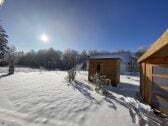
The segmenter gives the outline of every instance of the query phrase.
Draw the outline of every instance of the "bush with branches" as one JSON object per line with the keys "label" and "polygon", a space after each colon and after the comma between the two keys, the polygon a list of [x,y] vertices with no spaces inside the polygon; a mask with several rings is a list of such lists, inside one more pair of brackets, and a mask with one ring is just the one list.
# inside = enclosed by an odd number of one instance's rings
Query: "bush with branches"
{"label": "bush with branches", "polygon": [[100,75],[96,73],[92,78],[93,84],[95,84],[96,87],[95,90],[97,93],[102,93],[104,95],[108,94],[108,91],[105,89],[104,84],[106,84],[106,79],[104,74],[104,76],[100,76]]}
{"label": "bush with branches", "polygon": [[68,71],[68,76],[67,74],[66,80],[70,83],[75,80],[76,72],[77,71],[73,68]]}

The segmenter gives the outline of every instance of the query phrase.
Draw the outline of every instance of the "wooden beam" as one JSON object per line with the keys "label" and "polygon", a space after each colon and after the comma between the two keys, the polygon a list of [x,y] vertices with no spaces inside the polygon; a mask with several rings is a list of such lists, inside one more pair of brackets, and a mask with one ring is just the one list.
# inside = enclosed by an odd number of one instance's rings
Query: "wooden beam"
{"label": "wooden beam", "polygon": [[151,76],[163,78],[168,78],[168,75],[155,74],[154,74]]}
{"label": "wooden beam", "polygon": [[153,96],[162,101],[168,101],[168,99],[165,98],[157,95],[155,95]]}
{"label": "wooden beam", "polygon": [[167,45],[168,45],[168,28],[159,39],[148,49],[146,53],[143,53],[145,54],[141,56],[138,60],[139,63],[153,55]]}

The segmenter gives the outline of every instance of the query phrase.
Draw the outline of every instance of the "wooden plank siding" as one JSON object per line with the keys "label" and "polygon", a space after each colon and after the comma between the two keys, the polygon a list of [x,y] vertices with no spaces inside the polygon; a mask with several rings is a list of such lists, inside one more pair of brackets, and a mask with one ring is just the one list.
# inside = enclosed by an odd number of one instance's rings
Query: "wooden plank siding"
{"label": "wooden plank siding", "polygon": [[145,98],[144,96],[145,101],[149,103],[150,104],[151,104],[152,90],[152,68],[151,64],[146,63],[145,67],[146,67],[145,71],[146,69],[145,75],[146,73],[145,80],[145,85],[144,83],[145,87],[145,95],[144,93]]}
{"label": "wooden plank siding", "polygon": [[[152,102],[153,102],[152,106],[158,109],[162,112],[168,114],[168,65],[162,64],[156,64],[158,65],[153,65],[153,75],[152,73],[153,79],[153,93]],[[159,70],[160,67],[160,72]]]}
{"label": "wooden plank siding", "polygon": [[143,98],[145,97],[145,82],[146,68],[145,70],[146,66],[145,68],[145,63],[142,63],[140,66],[140,70],[141,68],[140,73],[140,78],[141,76],[140,83],[141,83],[140,87],[140,91]]}
{"label": "wooden plank siding", "polygon": [[89,62],[89,73],[88,80],[91,81],[91,76],[94,76],[96,74],[96,70],[97,64],[101,64],[101,69],[100,71],[101,75],[105,75],[107,79],[110,79],[112,83],[115,87],[119,82],[120,78],[119,71],[120,73],[120,59],[90,59]]}
{"label": "wooden plank siding", "polygon": [[145,102],[149,104],[153,107],[157,109],[166,114],[168,114],[168,30],[166,30],[166,32],[149,48],[146,53],[139,58],[138,62],[140,63],[141,69],[140,74],[141,72],[140,81],[140,86],[141,92],[140,92]]}
{"label": "wooden plank siding", "polygon": [[[141,76],[140,83],[140,88],[141,92],[140,92],[145,102],[149,104],[153,107],[157,109],[166,114],[168,114],[168,74],[166,70],[168,69],[168,64],[165,63],[163,58],[163,60],[159,62],[161,63],[157,65],[156,62],[146,62],[141,63],[141,71],[140,78]],[[159,74],[159,72],[155,70],[154,72],[154,69],[155,67],[159,67],[157,69],[160,67],[161,69],[166,68],[165,72]],[[156,64],[152,64],[154,63]]]}

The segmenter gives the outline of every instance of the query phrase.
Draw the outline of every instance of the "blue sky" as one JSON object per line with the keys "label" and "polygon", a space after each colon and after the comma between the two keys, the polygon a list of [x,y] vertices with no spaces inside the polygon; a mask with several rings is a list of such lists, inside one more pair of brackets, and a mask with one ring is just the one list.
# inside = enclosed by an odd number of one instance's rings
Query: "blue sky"
{"label": "blue sky", "polygon": [[[0,17],[1,23],[6,30],[9,37],[9,41],[16,46],[18,50],[28,51],[32,49],[36,50],[46,48],[52,47],[56,49],[63,50],[68,48],[72,48],[80,51],[84,49],[88,50],[91,49],[105,50],[112,51],[118,49],[124,49],[134,51],[138,48],[144,46],[146,47],[151,45],[168,27],[168,0],[6,0],[4,4],[0,9]],[[44,33],[48,35],[49,39],[49,43],[44,43],[40,40],[40,36]]]}

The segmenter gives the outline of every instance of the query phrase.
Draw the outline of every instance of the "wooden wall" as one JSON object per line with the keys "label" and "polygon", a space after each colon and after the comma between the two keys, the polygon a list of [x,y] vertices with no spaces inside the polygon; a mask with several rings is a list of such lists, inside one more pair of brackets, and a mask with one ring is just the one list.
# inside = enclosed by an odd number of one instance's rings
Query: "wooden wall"
{"label": "wooden wall", "polygon": [[101,68],[102,68],[100,73],[102,74],[100,75],[106,75],[106,78],[111,80],[112,84],[115,86],[119,83],[120,79],[120,59],[90,59],[89,62],[89,73],[88,80],[91,81],[91,78],[90,77],[94,75],[95,73],[96,75],[96,68],[97,64],[101,64]]}
{"label": "wooden wall", "polygon": [[140,86],[140,91],[143,98],[145,102],[149,104],[153,107],[159,110],[164,113],[168,114],[168,57],[160,58],[158,58],[154,57],[156,58],[149,58],[146,60],[142,62],[141,62],[140,66],[141,72],[140,77],[141,75]]}

